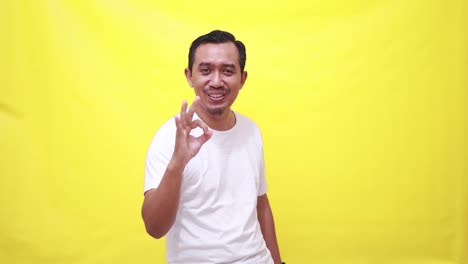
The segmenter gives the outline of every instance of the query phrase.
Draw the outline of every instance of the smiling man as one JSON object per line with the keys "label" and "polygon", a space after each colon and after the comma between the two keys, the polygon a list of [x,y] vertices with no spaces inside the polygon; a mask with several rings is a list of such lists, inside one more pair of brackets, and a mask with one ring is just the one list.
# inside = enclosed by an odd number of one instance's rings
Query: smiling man
{"label": "smiling man", "polygon": [[215,30],[194,40],[189,51],[189,62],[185,72],[188,83],[194,90],[196,97],[190,108],[183,101],[180,114],[162,125],[154,137],[147,154],[144,191],[145,196],[142,208],[142,216],[148,233],[155,238],[166,237],[167,259],[170,264],[232,263],[243,264],[277,264],[281,263],[272,213],[266,193],[267,189],[264,170],[263,145],[260,131],[253,121],[230,109],[247,78],[247,73],[244,69],[246,60],[245,46],[230,33],[223,31]]}

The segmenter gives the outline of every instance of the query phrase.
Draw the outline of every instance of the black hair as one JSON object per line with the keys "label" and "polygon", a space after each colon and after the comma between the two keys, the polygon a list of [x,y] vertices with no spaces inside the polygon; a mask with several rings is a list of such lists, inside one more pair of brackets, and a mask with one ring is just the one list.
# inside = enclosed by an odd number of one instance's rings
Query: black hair
{"label": "black hair", "polygon": [[246,59],[246,50],[244,45],[241,41],[237,40],[234,35],[228,32],[219,30],[214,30],[207,34],[201,36],[194,40],[191,45],[189,50],[188,61],[188,67],[191,72],[192,70],[196,49],[201,45],[207,43],[215,43],[215,44],[231,42],[237,47],[239,55],[239,62],[242,73],[245,67]]}

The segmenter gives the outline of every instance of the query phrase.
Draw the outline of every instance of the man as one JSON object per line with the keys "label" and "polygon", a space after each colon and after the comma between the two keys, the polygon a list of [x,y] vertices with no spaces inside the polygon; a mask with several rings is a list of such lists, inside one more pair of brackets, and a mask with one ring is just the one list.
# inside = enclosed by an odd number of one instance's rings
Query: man
{"label": "man", "polygon": [[142,208],[142,216],[148,233],[155,238],[166,236],[167,258],[169,264],[233,263],[254,264],[280,264],[281,260],[276,238],[273,218],[266,192],[262,141],[259,129],[253,122],[244,116],[230,109],[247,78],[247,73],[244,69],[246,58],[245,46],[241,41],[237,41],[231,33],[215,30],[194,40],[189,51],[189,62],[185,72],[188,83],[194,89],[196,97],[189,110],[185,100],[182,105],[180,115],[162,125],[154,137],[147,155],[145,175],[145,196]]}

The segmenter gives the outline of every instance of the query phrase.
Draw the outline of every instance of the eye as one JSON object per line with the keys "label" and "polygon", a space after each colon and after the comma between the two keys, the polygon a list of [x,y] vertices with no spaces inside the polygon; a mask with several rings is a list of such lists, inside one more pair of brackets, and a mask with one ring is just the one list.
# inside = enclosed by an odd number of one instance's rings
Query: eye
{"label": "eye", "polygon": [[203,67],[205,68],[201,68],[200,71],[202,74],[209,74],[210,71],[209,68]]}
{"label": "eye", "polygon": [[224,74],[230,76],[234,74],[234,70],[227,68],[229,69],[225,69],[224,72]]}

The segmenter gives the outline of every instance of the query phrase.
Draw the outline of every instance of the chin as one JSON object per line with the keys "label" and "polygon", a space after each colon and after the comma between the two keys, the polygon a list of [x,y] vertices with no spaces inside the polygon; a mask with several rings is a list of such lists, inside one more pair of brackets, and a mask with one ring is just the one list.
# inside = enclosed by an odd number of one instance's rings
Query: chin
{"label": "chin", "polygon": [[215,115],[221,115],[225,112],[226,108],[222,107],[224,108],[207,108],[207,110],[210,114]]}

